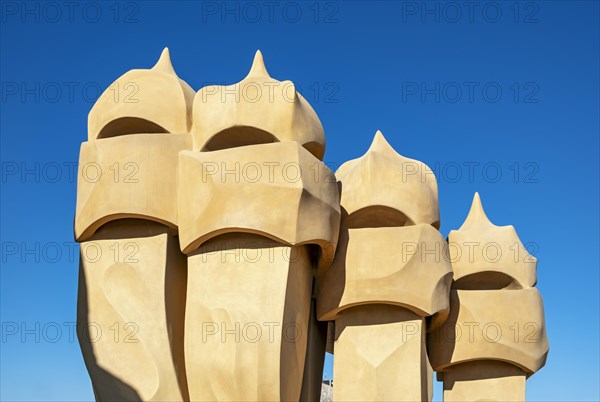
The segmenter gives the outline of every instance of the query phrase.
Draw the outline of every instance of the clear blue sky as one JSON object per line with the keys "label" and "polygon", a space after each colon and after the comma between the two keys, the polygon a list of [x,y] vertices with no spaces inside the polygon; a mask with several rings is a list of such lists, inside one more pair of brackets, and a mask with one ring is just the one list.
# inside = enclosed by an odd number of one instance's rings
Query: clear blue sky
{"label": "clear blue sky", "polygon": [[[246,75],[256,49],[261,49],[272,77],[294,81],[321,118],[327,137],[326,161],[336,166],[365,152],[378,128],[400,154],[424,161],[438,173],[443,235],[459,227],[466,216],[474,191],[479,191],[490,219],[498,225],[514,224],[520,237],[538,257],[538,287],[544,298],[550,351],[546,367],[527,381],[528,400],[599,400],[599,5],[596,1],[477,2],[472,10],[465,3],[411,2],[289,2],[227,3],[227,11],[220,2],[81,2],[1,2],[1,150],[2,172],[1,213],[2,258],[1,279],[1,400],[93,400],[93,394],[76,339],[70,339],[69,328],[76,318],[78,260],[72,234],[76,189],[72,165],[77,162],[80,143],[86,140],[87,115],[97,95],[128,69],[152,67],[164,46],[169,46],[176,72],[196,90],[209,83],[235,83]],[[442,398],[437,382],[435,400]],[[330,359],[325,374],[331,376]]]}

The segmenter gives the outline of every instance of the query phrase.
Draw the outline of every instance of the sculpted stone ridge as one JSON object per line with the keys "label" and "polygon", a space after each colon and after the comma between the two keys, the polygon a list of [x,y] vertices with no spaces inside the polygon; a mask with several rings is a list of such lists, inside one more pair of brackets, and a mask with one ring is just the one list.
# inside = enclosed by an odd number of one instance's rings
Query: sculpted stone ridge
{"label": "sculpted stone ridge", "polygon": [[[362,157],[344,163],[336,172],[336,177],[342,182],[341,205],[344,213],[349,215],[351,219],[360,219],[359,215],[372,213],[368,209],[375,208],[384,208],[397,211],[405,217],[399,222],[393,226],[399,226],[426,223],[439,228],[440,220],[437,183],[434,175],[430,168],[422,162],[404,157],[398,154],[385,139],[380,131],[377,131],[370,148]],[[374,215],[384,216],[380,211],[375,211]]]}
{"label": "sculpted stone ridge", "polygon": [[288,245],[317,244],[322,248],[322,262],[332,261],[339,232],[340,213],[338,188],[333,174],[324,164],[294,141],[233,148],[210,152],[181,151],[179,161],[179,232],[182,252],[188,254],[209,239],[222,234],[236,232],[259,234]]}
{"label": "sculpted stone ridge", "polygon": [[176,75],[171,63],[169,51],[165,48],[155,66],[150,69],[132,69],[120,77],[101,94],[88,115],[88,140],[92,141],[98,139],[128,134],[147,133],[164,133],[179,134],[188,133],[191,126],[192,103],[196,92],[185,82]]}
{"label": "sculpted stone ridge", "polygon": [[525,384],[527,375],[518,367],[502,361],[482,361],[478,360],[449,367],[443,374],[442,378],[444,389],[443,398],[444,402],[485,401],[492,401],[505,402],[512,401],[517,402],[526,400]]}
{"label": "sculpted stone ridge", "polygon": [[460,229],[451,231],[448,237],[450,254],[454,272],[455,288],[466,289],[502,288],[520,289],[535,286],[537,259],[529,254],[521,242],[513,226],[496,226],[488,218],[483,209],[479,194],[476,192],[469,214]]}
{"label": "sculpted stone ridge", "polygon": [[448,318],[440,328],[430,333],[428,337],[428,348],[431,363],[435,371],[441,371],[450,366],[466,362],[480,360],[495,360],[507,362],[517,366],[529,375],[539,370],[545,363],[549,347],[546,335],[543,305],[541,297],[537,289],[530,288],[519,290],[451,290],[450,295],[450,313]]}
{"label": "sculpted stone ridge", "polygon": [[[82,242],[79,279],[78,322],[83,332],[77,332],[84,359],[92,381],[95,397],[100,401],[126,400],[161,401],[177,401],[188,400],[186,377],[184,367],[184,321],[186,272],[186,259],[179,251],[176,237],[169,234],[166,227],[157,223],[140,221],[120,221],[103,227],[89,242]],[[115,247],[120,247],[121,258],[115,258]]]}
{"label": "sculpted stone ridge", "polygon": [[[187,401],[194,400],[294,401],[319,399],[325,350],[334,353],[335,400],[431,400],[433,368],[444,383],[444,400],[525,400],[525,379],[544,366],[549,349],[541,297],[535,286],[537,260],[528,253],[512,226],[496,226],[487,218],[477,192],[463,226],[449,234],[447,243],[441,234],[437,180],[427,164],[398,154],[378,130],[367,153],[342,165],[335,175],[322,161],[325,150],[324,130],[316,113],[291,82],[272,79],[258,51],[249,74],[238,84],[204,87],[197,93],[176,75],[166,48],[153,68],[128,71],[102,94],[88,115],[88,141],[81,144],[74,235],[81,244],[77,315],[79,343],[97,400]],[[126,339],[94,335],[94,329],[112,331],[117,325]]]}
{"label": "sculpted stone ridge", "polygon": [[403,307],[421,316],[428,316],[449,309],[448,297],[452,276],[452,268],[448,257],[443,255],[447,251],[445,239],[432,225],[421,224],[415,226],[341,229],[337,252],[333,264],[324,274],[319,286],[318,297],[318,315],[320,320],[333,320],[343,310],[362,304],[389,304]]}
{"label": "sculpted stone ridge", "polygon": [[193,121],[192,133],[194,140],[193,151],[209,151],[245,145],[264,143],[293,141],[302,145],[317,158],[322,160],[325,150],[325,140],[324,131],[318,116],[308,102],[299,94],[291,81],[281,82],[271,78],[265,67],[262,55],[258,50],[251,69],[247,76],[239,83],[226,86],[213,85],[202,88],[195,96],[193,108]]}
{"label": "sculpted stone ridge", "polygon": [[94,234],[99,227],[111,221],[126,218],[139,218],[159,222],[171,228],[172,232],[177,232],[177,195],[178,155],[179,151],[191,148],[191,137],[187,134],[172,135],[141,134],[109,138],[98,141],[85,142],[81,145],[79,165],[77,201],[75,220],[75,236],[77,241],[84,241]]}
{"label": "sculpted stone ridge", "polygon": [[317,317],[322,320],[335,320],[334,367],[335,387],[334,400],[431,400],[432,369],[428,363],[425,339],[427,330],[425,316],[446,316],[449,308],[448,296],[452,278],[452,271],[446,242],[437,229],[439,225],[439,213],[435,177],[424,163],[399,156],[378,131],[368,152],[362,157],[342,164],[336,175],[340,182],[342,215],[340,236],[334,261],[330,269],[317,271]]}
{"label": "sculpted stone ridge", "polygon": [[188,256],[188,284],[185,333],[186,366],[191,401],[299,401],[307,342],[313,261],[306,246],[286,246],[269,239],[242,233],[232,233],[209,240]]}
{"label": "sculpted stone ridge", "polygon": [[341,312],[335,323],[335,348],[334,371],[335,384],[334,401],[431,401],[432,391],[431,387],[432,371],[426,358],[425,329],[425,319],[405,309],[387,305],[366,305]]}

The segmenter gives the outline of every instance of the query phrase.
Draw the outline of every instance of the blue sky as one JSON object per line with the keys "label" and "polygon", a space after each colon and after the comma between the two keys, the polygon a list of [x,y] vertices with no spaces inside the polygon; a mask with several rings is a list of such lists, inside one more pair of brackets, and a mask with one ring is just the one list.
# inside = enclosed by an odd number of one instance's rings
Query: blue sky
{"label": "blue sky", "polygon": [[[599,36],[599,3],[594,1],[476,2],[472,9],[463,2],[269,2],[237,3],[176,1],[120,2],[1,2],[1,222],[2,261],[1,276],[1,400],[94,400],[76,338],[71,337],[76,315],[78,261],[72,233],[76,191],[74,167],[81,142],[86,140],[87,114],[99,92],[129,69],[152,67],[164,46],[169,46],[176,73],[196,90],[210,83],[235,83],[246,75],[256,49],[261,49],[272,77],[293,80],[321,118],[327,137],[326,162],[336,166],[365,152],[378,128],[400,154],[424,161],[437,172],[443,235],[459,227],[465,218],[474,192],[478,190],[489,218],[498,225],[512,224],[538,260],[538,287],[544,298],[550,350],[546,366],[527,381],[528,400],[599,400]],[[436,400],[441,399],[440,383],[435,382]],[[331,362],[328,358],[325,374],[331,378]]]}

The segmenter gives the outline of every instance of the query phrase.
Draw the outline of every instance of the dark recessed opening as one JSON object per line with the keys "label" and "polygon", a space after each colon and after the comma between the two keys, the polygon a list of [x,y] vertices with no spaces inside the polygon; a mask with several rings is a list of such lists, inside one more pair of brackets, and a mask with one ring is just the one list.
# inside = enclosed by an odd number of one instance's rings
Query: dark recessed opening
{"label": "dark recessed opening", "polygon": [[98,139],[107,138],[130,134],[151,133],[169,133],[166,129],[152,122],[142,118],[124,117],[112,121],[105,126],[98,135]]}
{"label": "dark recessed opening", "polygon": [[395,209],[384,206],[371,206],[359,210],[353,213],[344,219],[345,226],[349,228],[366,228],[389,227],[398,227],[414,225],[414,224],[406,215]]}
{"label": "dark recessed opening", "polygon": [[278,142],[276,138],[271,134],[263,130],[254,127],[246,126],[235,126],[237,127],[232,127],[215,134],[205,145],[202,150],[205,151],[213,151],[243,146],[261,144]]}
{"label": "dark recessed opening", "polygon": [[462,290],[495,290],[511,288],[520,288],[515,282],[512,277],[504,273],[491,271],[484,271],[465,276],[457,280],[453,283],[452,288]]}

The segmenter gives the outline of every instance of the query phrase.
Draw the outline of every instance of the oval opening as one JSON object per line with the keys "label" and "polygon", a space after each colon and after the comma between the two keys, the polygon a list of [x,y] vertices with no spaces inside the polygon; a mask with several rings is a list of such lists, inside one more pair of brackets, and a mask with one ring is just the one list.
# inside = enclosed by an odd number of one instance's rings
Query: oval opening
{"label": "oval opening", "polygon": [[97,139],[108,138],[131,134],[164,133],[168,135],[169,131],[157,124],[142,118],[124,117],[112,121],[105,126],[103,128],[98,135]]}
{"label": "oval opening", "polygon": [[410,226],[414,224],[404,213],[392,208],[380,205],[363,208],[351,214],[344,219],[344,225],[348,228],[367,228],[390,227],[395,227]]}
{"label": "oval opening", "polygon": [[235,126],[221,131],[213,136],[203,147],[202,151],[213,151],[231,148],[244,146],[278,142],[276,138],[271,134],[255,127],[247,126]]}
{"label": "oval opening", "polygon": [[323,160],[324,154],[325,151],[323,146],[320,143],[316,142],[309,142],[305,144],[302,146],[306,149],[319,160]]}
{"label": "oval opening", "polygon": [[512,277],[504,273],[491,271],[484,271],[468,275],[454,281],[452,288],[462,290],[489,290],[512,289],[520,289],[521,287]]}

